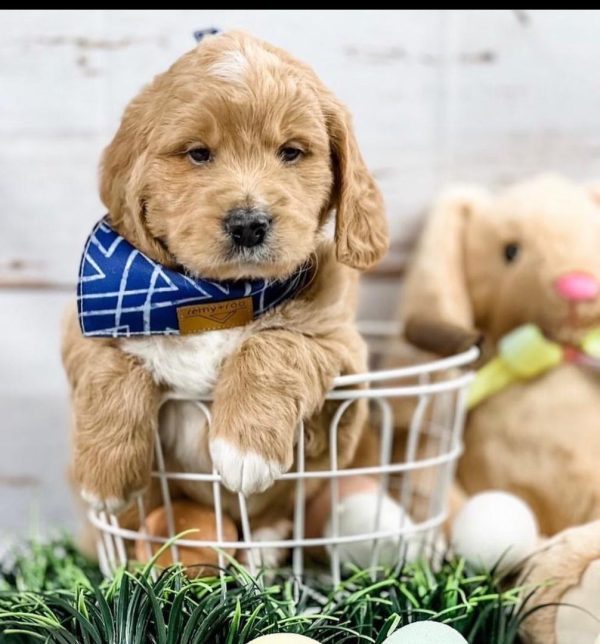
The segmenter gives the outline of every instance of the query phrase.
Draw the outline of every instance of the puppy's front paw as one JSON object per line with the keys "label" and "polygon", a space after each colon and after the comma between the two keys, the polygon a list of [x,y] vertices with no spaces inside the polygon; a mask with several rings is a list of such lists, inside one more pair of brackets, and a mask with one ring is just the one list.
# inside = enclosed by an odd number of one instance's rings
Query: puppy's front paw
{"label": "puppy's front paw", "polygon": [[73,477],[83,499],[92,508],[97,511],[106,511],[110,513],[117,513],[131,503],[133,499],[144,491],[149,482],[151,470],[151,463],[148,453],[143,451],[133,453],[131,449],[112,450],[102,457],[98,455],[90,458],[83,454],[77,454],[73,469]]}
{"label": "puppy's front paw", "polygon": [[215,438],[210,443],[210,451],[212,460],[217,472],[221,475],[224,485],[233,492],[239,492],[248,495],[264,491],[290,467],[284,464],[270,460],[255,452],[241,450],[228,440],[221,438]]}
{"label": "puppy's front paw", "polygon": [[[128,506],[131,501],[136,495],[135,493],[124,497],[109,496],[104,498],[89,490],[84,488],[80,489],[80,496],[86,503],[89,506],[96,511],[105,511],[111,514],[116,514]],[[140,490],[137,494],[142,494],[144,490]]]}

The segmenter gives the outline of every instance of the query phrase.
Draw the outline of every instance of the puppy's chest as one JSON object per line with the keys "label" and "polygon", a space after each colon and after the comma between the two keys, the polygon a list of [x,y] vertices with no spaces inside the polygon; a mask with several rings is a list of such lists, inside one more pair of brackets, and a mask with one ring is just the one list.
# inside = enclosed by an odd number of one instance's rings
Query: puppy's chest
{"label": "puppy's chest", "polygon": [[248,327],[239,327],[230,329],[211,331],[196,335],[184,336],[152,336],[145,338],[130,338],[122,341],[122,349],[128,353],[135,355],[151,373],[158,383],[165,385],[178,394],[193,398],[209,394],[214,387],[225,359],[233,353],[250,331]]}

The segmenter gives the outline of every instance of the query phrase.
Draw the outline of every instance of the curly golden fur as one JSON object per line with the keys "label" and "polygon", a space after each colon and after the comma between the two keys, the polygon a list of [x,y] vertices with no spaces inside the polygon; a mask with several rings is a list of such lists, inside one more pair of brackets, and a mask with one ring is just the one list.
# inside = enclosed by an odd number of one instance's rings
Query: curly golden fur
{"label": "curly golden fur", "polygon": [[[323,85],[313,71],[281,50],[240,32],[209,38],[152,81],[127,107],[117,134],[104,153],[101,169],[101,195],[113,227],[140,250],[160,263],[211,279],[283,278],[309,259],[316,268],[311,286],[299,296],[241,329],[230,351],[223,354],[214,383],[213,419],[208,437],[202,434],[202,419],[198,419],[198,439],[183,457],[195,461],[197,470],[210,467],[210,452],[231,490],[253,493],[249,507],[254,516],[276,507],[278,515],[284,514],[291,498],[289,486],[279,483],[267,490],[275,478],[293,465],[296,429],[300,420],[307,420],[307,467],[323,466],[327,458],[327,419],[333,411],[322,403],[334,376],[366,369],[366,349],[353,324],[357,271],[377,261],[387,249],[387,232],[381,195],[359,152],[348,112]],[[72,392],[74,419],[72,472],[75,484],[91,498],[114,509],[122,508],[135,493],[147,487],[152,463],[153,434],[158,425],[161,396],[176,385],[152,370],[143,340],[91,339],[82,337],[73,311],[67,321],[62,353]],[[238,207],[268,212],[272,222],[264,245],[236,253],[223,225],[227,213]],[[353,458],[365,419],[365,406],[353,405],[340,428],[340,466],[347,466]],[[153,358],[187,350],[188,337],[153,337]],[[236,476],[226,458],[233,453],[249,476]],[[327,240],[327,223],[335,211],[335,240]],[[300,151],[289,163],[281,156],[288,147]],[[188,495],[204,498],[199,486],[189,486]],[[202,150],[205,157],[196,163],[189,151]],[[168,458],[183,466],[175,448]],[[235,494],[224,505],[234,513]]]}

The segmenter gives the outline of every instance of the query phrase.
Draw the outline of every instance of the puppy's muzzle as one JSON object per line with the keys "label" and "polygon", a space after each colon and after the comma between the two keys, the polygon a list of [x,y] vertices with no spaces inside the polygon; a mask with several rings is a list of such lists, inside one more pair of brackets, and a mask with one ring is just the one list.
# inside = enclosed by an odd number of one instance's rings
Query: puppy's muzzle
{"label": "puppy's muzzle", "polygon": [[224,219],[223,224],[225,231],[231,239],[235,247],[242,248],[251,248],[262,245],[265,241],[272,222],[272,218],[266,211],[250,208],[236,208],[229,211]]}

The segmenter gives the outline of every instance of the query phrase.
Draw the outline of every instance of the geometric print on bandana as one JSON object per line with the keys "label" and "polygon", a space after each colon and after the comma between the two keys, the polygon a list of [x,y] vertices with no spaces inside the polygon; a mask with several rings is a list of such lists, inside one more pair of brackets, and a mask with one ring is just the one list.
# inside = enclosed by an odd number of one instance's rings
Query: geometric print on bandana
{"label": "geometric print on bandana", "polygon": [[204,304],[227,301],[251,296],[253,301],[253,314],[256,318],[296,295],[310,283],[313,271],[310,265],[303,265],[285,280],[214,281],[193,277],[161,265],[138,250],[109,225],[104,217],[95,226],[86,242],[80,264],[77,294],[79,322],[83,335],[90,337],[121,337],[180,334],[176,308],[183,305]]}

